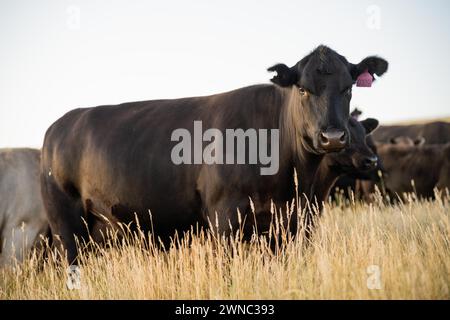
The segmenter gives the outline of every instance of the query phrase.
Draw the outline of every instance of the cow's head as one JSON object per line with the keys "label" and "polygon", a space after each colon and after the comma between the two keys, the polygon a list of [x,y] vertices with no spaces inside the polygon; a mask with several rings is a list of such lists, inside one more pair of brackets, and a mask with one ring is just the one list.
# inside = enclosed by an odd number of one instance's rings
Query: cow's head
{"label": "cow's head", "polygon": [[300,129],[305,146],[310,151],[316,153],[339,151],[347,145],[349,138],[347,125],[349,117],[349,107],[352,94],[352,87],[356,82],[358,76],[367,71],[373,76],[375,74],[379,76],[386,72],[388,65],[386,60],[376,57],[367,57],[358,64],[349,63],[345,58],[326,46],[320,46],[292,67],[288,67],[284,64],[277,64],[267,70],[278,73],[270,80],[281,87],[292,87],[300,93],[301,111],[304,122]]}
{"label": "cow's head", "polygon": [[365,173],[377,168],[378,158],[372,149],[367,143],[367,137],[378,125],[378,120],[370,118],[359,122],[350,117],[348,126],[350,135],[350,143],[345,149],[338,153],[334,153],[329,155],[333,160],[333,166],[342,173],[351,174],[353,175]]}
{"label": "cow's head", "polygon": [[425,144],[425,142],[426,142],[424,137],[420,136],[414,139],[411,138],[407,136],[398,136],[390,139],[390,143],[393,144],[407,146],[420,146]]}

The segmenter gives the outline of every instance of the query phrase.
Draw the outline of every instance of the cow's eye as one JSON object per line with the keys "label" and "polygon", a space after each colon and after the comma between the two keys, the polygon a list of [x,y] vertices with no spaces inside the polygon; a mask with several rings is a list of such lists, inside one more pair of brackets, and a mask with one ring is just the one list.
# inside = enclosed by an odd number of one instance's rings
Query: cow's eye
{"label": "cow's eye", "polygon": [[301,87],[299,87],[299,91],[302,96],[306,96],[308,93],[308,92],[305,88]]}

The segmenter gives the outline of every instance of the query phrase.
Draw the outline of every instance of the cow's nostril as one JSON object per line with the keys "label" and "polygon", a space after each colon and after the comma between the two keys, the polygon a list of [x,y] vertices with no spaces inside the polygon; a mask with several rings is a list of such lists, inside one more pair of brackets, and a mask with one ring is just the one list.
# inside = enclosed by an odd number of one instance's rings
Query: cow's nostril
{"label": "cow's nostril", "polygon": [[378,159],[375,155],[374,157],[369,157],[365,159],[364,164],[367,167],[375,167],[377,165]]}
{"label": "cow's nostril", "polygon": [[329,152],[335,152],[340,150],[345,147],[345,146],[347,142],[346,135],[345,131],[341,130],[333,129],[328,129],[328,130],[320,132],[319,136],[319,140],[320,146],[324,149]]}
{"label": "cow's nostril", "polygon": [[328,145],[330,143],[328,138],[324,132],[321,132],[320,135],[320,141],[322,145]]}

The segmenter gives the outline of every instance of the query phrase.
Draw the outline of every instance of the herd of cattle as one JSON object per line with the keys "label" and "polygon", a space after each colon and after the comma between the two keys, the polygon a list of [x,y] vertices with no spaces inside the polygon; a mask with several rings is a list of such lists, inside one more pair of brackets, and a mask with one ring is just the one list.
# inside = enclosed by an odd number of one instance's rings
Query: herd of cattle
{"label": "herd of cattle", "polygon": [[[284,208],[300,193],[298,205],[305,207],[306,202],[317,204],[318,210],[304,210],[303,220],[293,219],[285,209],[281,211],[290,230],[295,233],[301,222],[312,228],[314,212],[318,212],[337,187],[370,201],[376,185],[392,195],[400,197],[405,192],[415,192],[422,197],[432,197],[434,188],[450,188],[450,123],[437,122],[420,125],[398,126],[379,126],[376,119],[357,120],[361,112],[349,110],[353,86],[363,76],[371,75],[370,82],[387,71],[388,63],[382,58],[371,56],[356,64],[349,63],[345,58],[326,46],[320,46],[291,67],[281,64],[270,67],[269,71],[276,72],[271,85],[256,85],[212,96],[167,100],[154,100],[72,110],[52,124],[47,131],[42,150],[24,149],[4,149],[0,151],[0,266],[22,258],[39,240],[41,235],[50,236],[54,247],[65,252],[70,263],[76,263],[77,251],[75,238],[100,242],[108,229],[117,227],[118,222],[156,234],[164,244],[176,231],[180,234],[195,225],[228,234],[241,228],[246,236],[256,230],[262,234],[268,231],[273,218],[273,207]],[[280,130],[279,169],[275,175],[260,175],[259,166],[252,164],[208,164],[176,165],[170,160],[171,132],[178,128],[191,128],[195,120],[200,120],[208,128],[276,129]]]}

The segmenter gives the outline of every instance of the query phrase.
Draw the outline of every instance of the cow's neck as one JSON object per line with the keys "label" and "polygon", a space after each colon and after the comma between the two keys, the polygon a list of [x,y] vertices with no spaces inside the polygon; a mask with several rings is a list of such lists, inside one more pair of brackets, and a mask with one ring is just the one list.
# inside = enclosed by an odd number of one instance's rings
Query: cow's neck
{"label": "cow's neck", "polygon": [[318,204],[319,208],[322,209],[322,205],[327,199],[330,193],[332,187],[336,182],[340,176],[340,172],[332,167],[332,166],[326,157],[321,162],[321,163],[315,175],[314,180],[312,184],[311,191],[311,199],[313,199],[313,202]]}
{"label": "cow's neck", "polygon": [[292,166],[296,170],[298,178],[298,190],[300,195],[304,193],[310,201],[310,191],[314,181],[314,178],[321,162],[323,156],[311,153],[305,148],[301,131],[302,126],[307,126],[302,116],[301,97],[297,89],[293,88],[287,89],[282,89],[284,98],[280,118],[280,130],[281,142],[280,149],[281,155],[280,160],[280,167],[292,170]]}
{"label": "cow's neck", "polygon": [[297,173],[298,179],[299,189],[299,193],[304,193],[308,198],[308,200],[311,200],[311,191],[314,185],[315,178],[319,170],[320,164],[322,160],[323,156],[310,153],[305,150],[303,150],[304,153],[300,159],[297,155],[294,155],[294,167]]}

